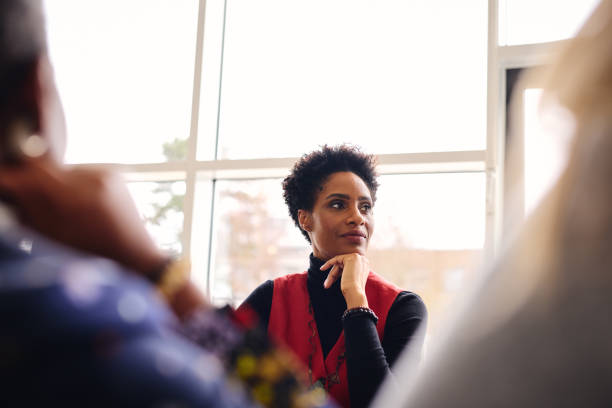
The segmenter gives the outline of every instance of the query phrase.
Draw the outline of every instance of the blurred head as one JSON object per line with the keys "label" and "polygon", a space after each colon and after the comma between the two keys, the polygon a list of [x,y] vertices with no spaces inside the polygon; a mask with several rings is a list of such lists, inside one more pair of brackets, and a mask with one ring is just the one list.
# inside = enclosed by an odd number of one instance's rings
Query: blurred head
{"label": "blurred head", "polygon": [[546,102],[553,100],[571,111],[575,117],[577,121],[588,121],[588,117],[604,109],[608,112],[612,112],[612,49],[609,44],[612,39],[612,2],[608,0],[602,0],[597,8],[578,33],[557,56],[546,76],[545,90]]}
{"label": "blurred head", "polygon": [[[566,47],[553,65],[548,79],[543,102],[556,101],[571,112],[574,118],[575,128],[572,147],[566,170],[559,183],[559,216],[562,221],[558,234],[562,251],[575,258],[584,256],[588,262],[605,259],[612,250],[612,150],[612,47],[612,0],[603,0],[577,35]],[[612,260],[606,260],[605,267],[610,267]]]}
{"label": "blurred head", "polygon": [[346,145],[333,147],[325,146],[302,157],[294,166],[290,174],[283,182],[284,197],[291,217],[313,248],[314,255],[322,259],[327,259],[340,254],[356,252],[364,254],[374,229],[372,210],[375,202],[378,185],[374,157],[361,152],[358,148]]}
{"label": "blurred head", "polygon": [[[524,286],[519,292],[526,294],[527,283],[538,290],[540,296],[546,291],[552,291],[569,279],[575,286],[580,278],[580,284],[589,285],[593,276],[599,273],[609,281],[609,270],[612,265],[612,147],[612,46],[612,0],[602,0],[575,38],[565,43],[545,70],[533,75],[543,75],[544,91],[540,109],[545,110],[558,105],[571,115],[573,123],[569,156],[563,171],[555,185],[533,213],[511,244],[514,256],[513,262],[505,262],[503,268],[521,272],[523,279],[516,279]],[[508,290],[509,298],[519,290]],[[516,304],[516,298],[507,302]]]}
{"label": "blurred head", "polygon": [[56,87],[51,66],[48,59],[44,16],[41,0],[1,0],[0,6],[0,161],[13,160],[16,155],[25,154],[34,156],[45,153],[58,160],[63,156],[65,140],[65,128],[63,112]]}

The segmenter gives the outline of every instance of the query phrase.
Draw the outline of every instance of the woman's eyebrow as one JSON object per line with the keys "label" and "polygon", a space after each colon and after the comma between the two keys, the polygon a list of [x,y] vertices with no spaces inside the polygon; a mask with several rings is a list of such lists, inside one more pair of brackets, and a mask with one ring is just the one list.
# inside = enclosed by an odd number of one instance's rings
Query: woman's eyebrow
{"label": "woman's eyebrow", "polygon": [[[339,198],[347,200],[351,199],[350,198],[350,196],[345,194],[337,193],[332,193],[325,198],[326,200],[332,198]],[[360,201],[367,201],[371,202],[372,201],[370,197],[365,196],[361,196],[357,198]]]}
{"label": "woman's eyebrow", "polygon": [[348,196],[349,195],[337,193],[332,193],[326,197],[326,199],[333,198],[338,198],[345,199],[347,200],[351,198]]}

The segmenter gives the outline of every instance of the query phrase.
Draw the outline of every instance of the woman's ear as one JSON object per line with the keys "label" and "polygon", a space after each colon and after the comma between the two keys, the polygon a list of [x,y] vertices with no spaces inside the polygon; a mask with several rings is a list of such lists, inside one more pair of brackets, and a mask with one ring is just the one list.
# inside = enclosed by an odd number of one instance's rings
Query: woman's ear
{"label": "woman's ear", "polygon": [[302,229],[307,232],[311,232],[312,228],[312,222],[311,213],[308,211],[299,208],[298,213],[298,218],[299,224],[301,228]]}

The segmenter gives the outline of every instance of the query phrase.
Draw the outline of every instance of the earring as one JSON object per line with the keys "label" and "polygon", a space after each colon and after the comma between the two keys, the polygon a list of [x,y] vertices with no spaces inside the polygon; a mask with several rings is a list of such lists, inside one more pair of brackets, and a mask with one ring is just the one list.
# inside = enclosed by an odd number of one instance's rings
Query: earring
{"label": "earring", "polygon": [[27,120],[23,119],[18,119],[13,124],[10,132],[14,154],[35,158],[42,156],[49,150],[49,145],[46,140],[37,134],[33,134]]}
{"label": "earring", "polygon": [[33,158],[39,157],[45,154],[48,150],[48,143],[42,138],[38,135],[34,134],[27,137],[21,141],[20,145],[20,149],[23,155]]}

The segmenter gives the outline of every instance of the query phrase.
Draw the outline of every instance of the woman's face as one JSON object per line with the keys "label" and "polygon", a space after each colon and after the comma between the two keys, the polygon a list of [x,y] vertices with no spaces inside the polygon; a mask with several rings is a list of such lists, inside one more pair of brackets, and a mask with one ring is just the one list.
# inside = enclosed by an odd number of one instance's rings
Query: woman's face
{"label": "woman's face", "polygon": [[374,227],[373,212],[373,203],[369,189],[361,178],[352,172],[338,172],[330,175],[319,192],[313,207],[312,211],[299,210],[298,215],[301,226],[310,236],[314,256],[322,260],[327,260],[338,255],[350,253],[358,253],[365,256]]}

